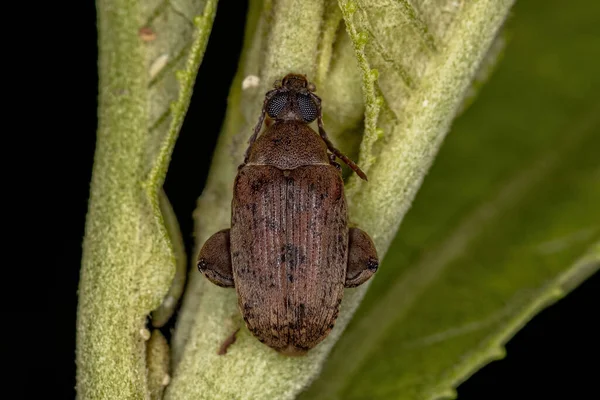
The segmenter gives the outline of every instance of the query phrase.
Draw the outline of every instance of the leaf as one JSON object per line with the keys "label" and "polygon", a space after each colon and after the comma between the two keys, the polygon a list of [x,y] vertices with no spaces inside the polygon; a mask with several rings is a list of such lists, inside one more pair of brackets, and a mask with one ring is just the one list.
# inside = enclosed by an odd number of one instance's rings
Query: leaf
{"label": "leaf", "polygon": [[600,158],[600,104],[598,100],[600,59],[597,51],[591,56],[586,49],[600,49],[599,31],[595,16],[600,12],[600,6],[582,0],[566,10],[558,0],[553,2],[518,2],[507,30],[512,38],[494,75],[481,90],[478,98],[455,124],[358,311],[332,352],[318,380],[299,398],[304,399],[435,399],[456,397],[454,388],[484,364],[504,356],[503,344],[540,310],[563,296],[600,268]]}
{"label": "leaf", "polygon": [[[257,120],[265,93],[274,80],[291,71],[318,78],[318,94],[323,96],[326,129],[336,145],[351,154],[360,154],[358,162],[368,170],[369,182],[363,184],[350,176],[347,195],[351,208],[350,218],[373,236],[380,256],[384,255],[427,170],[479,66],[510,8],[512,0],[465,2],[441,1],[415,8],[405,1],[340,2],[339,12],[328,2],[313,0],[251,2],[242,61],[231,90],[225,124],[214,156],[208,181],[195,212],[196,228],[196,255],[204,241],[213,233],[229,226],[232,183],[252,129]],[[319,372],[328,353],[350,319],[368,285],[346,293],[336,326],[328,338],[303,358],[291,358],[280,355],[258,342],[246,329],[237,308],[235,291],[213,286],[193,268],[173,339],[173,379],[165,394],[166,399],[193,398],[220,399],[244,398],[261,399],[293,399]],[[240,326],[237,339],[224,356],[216,355],[220,345]],[[332,34],[341,14],[345,27]],[[365,132],[359,149],[363,127]]]}
{"label": "leaf", "polygon": [[170,350],[166,339],[159,330],[155,329],[152,333],[147,343],[146,353],[147,357],[146,359],[148,371],[148,390],[151,400],[157,400],[162,399],[164,388],[168,385],[170,378],[168,373],[170,360],[169,357]]}
{"label": "leaf", "polygon": [[215,12],[216,0],[198,1],[183,0],[138,2],[127,0],[98,0],[100,94],[99,99],[99,125],[84,243],[79,295],[77,330],[77,398],[148,398],[149,392],[146,370],[146,341],[150,335],[145,327],[147,316],[162,303],[174,277],[177,246],[173,246],[169,238],[177,229],[171,218],[162,219],[161,207],[168,212],[168,201],[159,197],[173,146],[189,102],[196,73],[205,48]]}

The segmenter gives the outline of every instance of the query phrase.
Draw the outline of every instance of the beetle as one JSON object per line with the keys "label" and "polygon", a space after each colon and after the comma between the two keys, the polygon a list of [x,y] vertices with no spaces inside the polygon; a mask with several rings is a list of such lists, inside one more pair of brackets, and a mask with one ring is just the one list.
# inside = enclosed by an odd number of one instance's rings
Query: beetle
{"label": "beetle", "polygon": [[[356,164],[334,147],[324,130],[320,98],[314,94],[316,87],[301,74],[288,74],[266,93],[261,114],[234,182],[231,209],[231,227],[213,234],[202,246],[197,259],[197,267],[204,276],[219,287],[236,288],[239,308],[248,329],[258,340],[279,352],[288,355],[303,355],[324,339],[334,327],[345,288],[355,287],[367,281],[377,270],[379,262],[375,246],[368,234],[360,229],[348,226],[347,207],[341,169],[335,157],[343,161],[365,181],[366,176]],[[259,137],[266,114],[273,120]],[[308,125],[317,119],[319,134]]]}

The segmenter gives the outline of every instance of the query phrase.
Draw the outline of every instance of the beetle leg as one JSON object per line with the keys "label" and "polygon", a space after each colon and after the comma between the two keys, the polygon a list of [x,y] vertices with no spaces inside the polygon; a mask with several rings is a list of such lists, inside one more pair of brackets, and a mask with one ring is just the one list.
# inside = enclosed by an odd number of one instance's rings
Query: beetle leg
{"label": "beetle leg", "polygon": [[248,141],[248,146],[245,153],[244,160],[244,164],[246,164],[248,160],[250,151],[262,127],[266,114],[266,107],[268,102],[277,90],[276,89],[268,92],[265,96],[265,98],[261,112],[261,116],[260,116],[257,124],[255,127],[252,135]]}
{"label": "beetle leg", "polygon": [[225,229],[213,234],[205,243],[200,251],[197,261],[198,270],[208,279],[215,284],[222,287],[233,288],[234,284],[230,248],[230,229]]}
{"label": "beetle leg", "polygon": [[320,135],[330,151],[343,161],[363,180],[367,181],[367,177],[365,173],[361,170],[359,166],[351,160],[344,154],[341,151],[334,147],[333,143],[330,141],[324,128],[322,117],[321,99],[311,92],[310,95],[316,103],[318,111],[317,116],[317,120],[319,132]]}
{"label": "beetle leg", "polygon": [[345,287],[350,288],[358,286],[365,282],[377,271],[379,263],[375,246],[373,242],[367,233],[358,228],[349,228],[349,248],[348,263],[346,275]]}
{"label": "beetle leg", "polygon": [[265,108],[266,102],[266,98],[265,101],[265,106],[264,104],[257,124],[254,129],[254,131],[248,142],[248,146],[245,153],[244,160],[244,164],[246,164],[248,160],[250,151],[259,133],[264,121],[266,112]]}
{"label": "beetle leg", "polygon": [[329,156],[330,164],[335,167],[340,171],[342,171],[340,164],[336,162],[336,155],[332,153],[333,154],[329,154]]}
{"label": "beetle leg", "polygon": [[240,328],[238,328],[224,340],[219,349],[217,353],[219,355],[224,355],[226,354],[229,347],[235,342],[237,338],[236,336]]}

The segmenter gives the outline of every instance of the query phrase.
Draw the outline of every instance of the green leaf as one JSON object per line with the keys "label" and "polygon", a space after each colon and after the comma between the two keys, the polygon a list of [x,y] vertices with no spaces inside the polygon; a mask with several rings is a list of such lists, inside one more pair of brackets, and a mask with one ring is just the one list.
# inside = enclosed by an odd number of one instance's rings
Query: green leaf
{"label": "green leaf", "polygon": [[[98,0],[99,60],[99,125],[84,243],[79,295],[77,330],[77,398],[112,399],[121,398],[144,399],[157,394],[153,373],[148,383],[146,359],[146,341],[151,336],[145,326],[148,315],[166,299],[166,309],[172,301],[166,296],[175,274],[176,260],[182,259],[177,241],[177,226],[169,214],[163,219],[162,211],[170,213],[167,197],[159,199],[173,146],[187,108],[198,67],[202,58],[216,9],[216,0],[197,1],[183,0],[164,1]],[[176,296],[180,289],[174,288],[170,293]],[[165,307],[157,315],[165,318]]]}
{"label": "green leaf", "polygon": [[596,19],[600,12],[598,3],[580,0],[566,9],[559,0],[517,2],[507,30],[511,39],[495,73],[481,90],[477,100],[456,122],[404,221],[360,308],[333,350],[318,380],[299,398],[304,399],[435,399],[456,397],[454,388],[484,364],[504,356],[503,344],[538,311],[556,301],[600,268],[600,123],[600,75],[600,32]]}
{"label": "green leaf", "polygon": [[[196,241],[195,255],[206,239],[215,232],[229,226],[232,184],[253,127],[257,120],[265,93],[275,80],[290,72],[303,73],[318,83],[318,93],[324,99],[325,127],[335,144],[351,155],[359,154],[359,163],[368,173],[369,183],[360,182],[353,176],[349,178],[347,197],[350,205],[350,218],[373,236],[380,256],[385,254],[429,167],[477,71],[512,4],[512,0],[467,2],[444,1],[420,2],[416,8],[406,1],[340,1],[339,11],[329,2],[314,0],[283,0],[275,2],[251,1],[242,60],[231,90],[225,124],[214,156],[208,181],[195,211]],[[339,318],[330,336],[305,357],[292,358],[281,355],[257,341],[246,329],[237,308],[235,291],[212,286],[193,267],[173,339],[173,379],[165,394],[166,399],[195,398],[218,399],[246,398],[267,399],[291,399],[317,376],[326,357],[353,314],[368,286],[346,291]],[[216,355],[221,344],[240,326],[236,341],[224,356]],[[333,28],[343,21],[345,28]]]}

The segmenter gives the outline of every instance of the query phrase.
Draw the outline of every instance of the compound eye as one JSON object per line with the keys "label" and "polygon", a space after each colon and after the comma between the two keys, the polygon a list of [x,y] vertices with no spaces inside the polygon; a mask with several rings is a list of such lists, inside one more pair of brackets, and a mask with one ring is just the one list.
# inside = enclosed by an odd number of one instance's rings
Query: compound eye
{"label": "compound eye", "polygon": [[297,99],[299,110],[302,117],[305,122],[310,122],[314,121],[317,117],[317,106],[313,100],[310,95],[298,94]]}
{"label": "compound eye", "polygon": [[276,118],[286,106],[288,101],[288,92],[281,92],[275,94],[269,101],[267,104],[266,110],[270,118]]}

